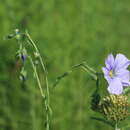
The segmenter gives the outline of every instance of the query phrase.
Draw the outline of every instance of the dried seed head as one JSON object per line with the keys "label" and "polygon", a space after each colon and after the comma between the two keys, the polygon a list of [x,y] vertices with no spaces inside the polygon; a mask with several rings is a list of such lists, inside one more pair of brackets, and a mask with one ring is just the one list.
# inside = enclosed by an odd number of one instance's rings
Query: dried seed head
{"label": "dried seed head", "polygon": [[127,96],[119,95],[112,95],[108,96],[102,99],[99,104],[99,112],[102,113],[107,120],[116,121],[116,122],[126,119],[126,118],[129,114],[128,109],[129,103],[128,105],[128,100]]}

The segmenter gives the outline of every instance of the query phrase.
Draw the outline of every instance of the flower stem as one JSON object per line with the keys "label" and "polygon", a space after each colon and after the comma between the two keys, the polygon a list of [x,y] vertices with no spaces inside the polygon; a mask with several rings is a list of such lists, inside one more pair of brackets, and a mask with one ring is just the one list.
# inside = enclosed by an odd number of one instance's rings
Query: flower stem
{"label": "flower stem", "polygon": [[43,92],[42,88],[39,77],[37,71],[36,67],[35,66],[31,57],[29,55],[28,57],[29,59],[33,68],[35,76],[36,76],[36,79],[41,93],[41,95],[44,99],[45,97],[45,96]]}
{"label": "flower stem", "polygon": [[45,79],[46,87],[46,91],[45,96],[43,93],[40,81],[38,77],[37,71],[35,66],[32,60],[32,58],[30,58],[31,63],[33,67],[34,71],[36,75],[37,81],[38,82],[42,97],[44,98],[44,100],[46,111],[46,130],[49,130],[50,128],[50,121],[49,117],[52,113],[50,105],[50,99],[49,88],[47,75],[47,71],[44,64],[43,60],[40,54],[39,50],[36,45],[27,31],[26,30],[26,34],[25,34],[27,38],[29,43],[32,43],[30,44],[34,47],[35,51],[38,55],[39,60],[41,64],[43,71],[45,74]]}
{"label": "flower stem", "polygon": [[26,30],[26,35],[30,43],[31,43],[35,50],[39,55],[39,59],[41,64],[44,71],[45,73],[46,71],[45,66],[43,62],[42,58],[39,52],[39,50],[36,45],[27,31]]}
{"label": "flower stem", "polygon": [[115,126],[115,130],[122,130],[118,128],[118,124],[116,122]]}

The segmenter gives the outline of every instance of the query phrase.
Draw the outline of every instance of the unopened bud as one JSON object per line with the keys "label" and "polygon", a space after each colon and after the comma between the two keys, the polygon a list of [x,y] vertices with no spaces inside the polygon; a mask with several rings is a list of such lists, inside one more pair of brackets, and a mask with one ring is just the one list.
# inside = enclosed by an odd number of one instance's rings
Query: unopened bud
{"label": "unopened bud", "polygon": [[127,96],[121,95],[109,95],[111,96],[106,96],[106,97],[102,99],[99,105],[100,114],[101,112],[107,120],[115,121],[116,122],[126,119],[129,115],[128,107],[129,105]]}
{"label": "unopened bud", "polygon": [[36,58],[37,58],[41,55],[37,52],[34,52],[35,59]]}

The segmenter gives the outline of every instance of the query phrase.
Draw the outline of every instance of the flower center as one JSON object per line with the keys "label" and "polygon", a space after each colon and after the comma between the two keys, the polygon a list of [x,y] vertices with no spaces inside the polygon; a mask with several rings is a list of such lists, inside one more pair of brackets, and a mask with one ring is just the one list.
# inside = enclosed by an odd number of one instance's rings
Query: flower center
{"label": "flower center", "polygon": [[113,71],[111,69],[109,72],[109,75],[112,79],[113,75]]}

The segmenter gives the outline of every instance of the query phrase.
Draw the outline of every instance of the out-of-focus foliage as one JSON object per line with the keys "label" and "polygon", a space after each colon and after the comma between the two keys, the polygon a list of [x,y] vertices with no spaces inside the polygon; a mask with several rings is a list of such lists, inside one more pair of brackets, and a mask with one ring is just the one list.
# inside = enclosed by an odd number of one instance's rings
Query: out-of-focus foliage
{"label": "out-of-focus foliage", "polygon": [[[85,61],[96,70],[101,71],[101,68],[104,63],[104,59],[109,52],[115,53],[119,52],[124,54],[130,58],[130,7],[129,9],[130,1],[128,0],[106,0],[52,0],[1,0],[0,3],[0,73],[0,130],[43,130],[44,110],[39,90],[35,81],[34,80],[31,69],[27,61],[28,78],[27,82],[24,84],[19,81],[19,72],[21,63],[15,59],[15,54],[19,44],[14,40],[4,40],[4,37],[18,27],[21,30],[29,29],[28,30],[39,48],[42,55],[46,62],[48,73],[51,92],[51,106],[53,111],[51,130],[86,130],[88,129],[93,130],[112,130],[111,127],[98,121],[90,119],[91,116],[97,117],[96,113],[91,110],[90,107],[91,96],[95,89],[95,82],[84,72],[79,69],[58,84],[53,90],[52,86],[57,76],[70,69],[72,65]],[[105,89],[107,86],[100,86]]]}

